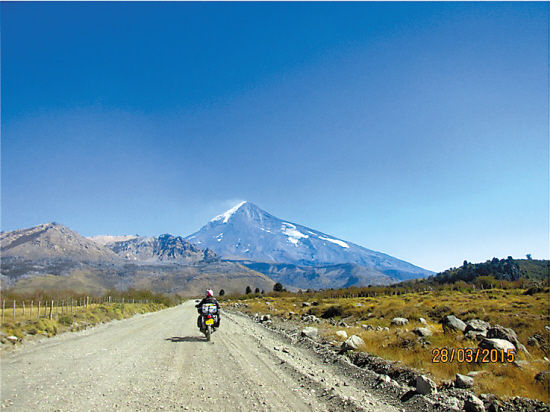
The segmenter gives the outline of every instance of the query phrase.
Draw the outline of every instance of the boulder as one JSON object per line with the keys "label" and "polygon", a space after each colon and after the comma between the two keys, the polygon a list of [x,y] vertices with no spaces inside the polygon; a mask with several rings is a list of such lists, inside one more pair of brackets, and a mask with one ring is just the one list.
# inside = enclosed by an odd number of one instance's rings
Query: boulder
{"label": "boulder", "polygon": [[355,350],[366,344],[363,340],[363,339],[356,335],[352,335],[346,340],[342,346],[343,351],[344,350]]}
{"label": "boulder", "polygon": [[302,305],[304,307],[309,307],[311,304],[308,302],[303,302]]}
{"label": "boulder", "polygon": [[408,319],[399,317],[395,317],[397,318],[393,318],[391,322],[391,325],[401,326],[406,324],[409,322]]}
{"label": "boulder", "polygon": [[455,386],[458,388],[466,389],[472,387],[474,384],[474,379],[473,377],[460,374],[457,373],[455,379]]}
{"label": "boulder", "polygon": [[437,386],[433,380],[424,375],[421,375],[416,377],[416,391],[422,395],[426,395],[430,394],[437,393]]}
{"label": "boulder", "polygon": [[307,327],[301,330],[301,336],[305,336],[310,338],[314,338],[318,336],[318,329],[314,327]]}
{"label": "boulder", "polygon": [[340,330],[336,332],[336,335],[341,338],[346,339],[348,338],[347,332],[343,330]]}
{"label": "boulder", "polygon": [[489,323],[479,319],[473,319],[466,322],[466,327],[464,331],[464,333],[466,333],[470,331],[474,331],[483,332],[485,335],[487,331],[491,326]]}
{"label": "boulder", "polygon": [[12,336],[7,336],[6,339],[11,342],[14,343],[18,342],[19,338],[15,336],[11,335]]}
{"label": "boulder", "polygon": [[521,350],[529,354],[527,350],[523,344],[519,340],[516,333],[513,329],[503,327],[499,325],[496,325],[487,330],[486,338],[493,338],[506,340],[512,343],[519,350]]}
{"label": "boulder", "polygon": [[466,324],[464,322],[453,315],[447,315],[442,319],[440,323],[442,324],[444,332],[449,332],[447,331],[454,332],[459,331],[463,332],[466,328]]}
{"label": "boulder", "polygon": [[485,408],[483,403],[481,399],[470,393],[469,392],[464,402],[464,410],[467,412],[484,412]]}
{"label": "boulder", "polygon": [[477,345],[483,349],[489,349],[504,350],[504,352],[511,350],[516,351],[516,347],[512,343],[508,341],[503,339],[489,338],[485,338]]}
{"label": "boulder", "polygon": [[422,327],[418,327],[413,330],[414,331],[412,332],[421,337],[427,337],[432,335],[433,334],[431,330],[427,328]]}
{"label": "boulder", "polygon": [[263,315],[260,320],[260,322],[265,322],[271,320],[271,315],[267,314],[268,315]]}
{"label": "boulder", "polygon": [[366,330],[374,330],[373,326],[371,325],[361,325],[362,328]]}
{"label": "boulder", "polygon": [[478,340],[478,341],[486,337],[486,331],[482,332],[483,331],[475,331],[471,330],[464,334],[464,336],[465,338],[471,340]]}
{"label": "boulder", "polygon": [[421,324],[426,325],[427,325],[427,321],[423,318],[420,318],[418,319]]}

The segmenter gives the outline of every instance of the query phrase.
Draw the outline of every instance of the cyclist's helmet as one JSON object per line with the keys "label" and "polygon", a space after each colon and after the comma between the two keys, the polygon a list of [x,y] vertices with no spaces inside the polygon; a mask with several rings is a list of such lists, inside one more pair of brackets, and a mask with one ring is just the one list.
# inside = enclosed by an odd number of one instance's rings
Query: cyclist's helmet
{"label": "cyclist's helmet", "polygon": [[212,297],[213,297],[214,293],[213,294],[213,290],[209,289],[206,290],[206,295]]}

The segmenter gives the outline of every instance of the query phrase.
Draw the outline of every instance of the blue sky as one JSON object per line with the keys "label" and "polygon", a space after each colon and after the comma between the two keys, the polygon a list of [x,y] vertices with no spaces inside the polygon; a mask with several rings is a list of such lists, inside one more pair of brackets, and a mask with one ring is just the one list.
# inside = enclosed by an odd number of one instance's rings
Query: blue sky
{"label": "blue sky", "polygon": [[549,143],[548,138],[548,3],[50,3],[5,3],[1,3],[2,89],[2,231],[28,227],[50,221],[60,222],[83,234],[189,234],[240,200],[249,200],[277,216],[437,271],[469,261],[482,261],[497,256],[548,258]]}

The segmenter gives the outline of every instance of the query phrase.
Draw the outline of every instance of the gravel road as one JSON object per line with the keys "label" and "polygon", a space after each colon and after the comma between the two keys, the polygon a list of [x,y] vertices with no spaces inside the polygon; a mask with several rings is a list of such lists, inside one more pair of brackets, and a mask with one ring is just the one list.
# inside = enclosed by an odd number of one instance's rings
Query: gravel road
{"label": "gravel road", "polygon": [[229,410],[348,410],[391,411],[395,408],[361,388],[361,383],[339,373],[337,365],[325,363],[307,349],[290,345],[275,333],[239,314],[223,313],[221,328],[213,334],[211,342],[206,342],[196,327],[196,313],[193,302],[189,301],[177,307],[106,324],[91,329],[26,344],[12,352],[2,353],[1,363],[1,407],[16,410],[104,410],[113,408],[123,410],[208,410],[214,408]]}

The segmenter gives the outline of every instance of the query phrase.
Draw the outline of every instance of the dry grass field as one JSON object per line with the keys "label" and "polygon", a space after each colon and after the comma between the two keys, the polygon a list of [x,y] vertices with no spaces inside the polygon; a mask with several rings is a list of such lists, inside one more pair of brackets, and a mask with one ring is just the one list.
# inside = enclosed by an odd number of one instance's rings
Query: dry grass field
{"label": "dry grass field", "polygon": [[[248,304],[247,311],[251,313],[268,313],[288,319],[291,312],[297,317],[303,314],[312,314],[318,317],[332,319],[337,322],[344,321],[347,327],[337,326],[330,322],[322,322],[319,326],[320,332],[329,340],[339,340],[336,331],[345,330],[348,336],[354,334],[362,337],[366,344],[365,351],[389,360],[399,361],[408,366],[429,372],[438,382],[454,378],[456,373],[466,374],[471,371],[480,371],[475,378],[475,393],[493,393],[503,397],[521,396],[548,402],[548,380],[541,384],[534,379],[538,373],[549,369],[548,355],[549,336],[545,326],[549,324],[549,303],[547,290],[527,296],[524,289],[492,289],[466,292],[444,290],[372,297],[344,298],[318,298],[314,295],[286,294],[267,296],[250,296],[241,302]],[[462,333],[444,333],[439,321],[447,314],[453,314],[462,320],[479,319],[513,329],[522,343],[528,348],[529,355],[519,351],[515,363],[459,363],[455,360],[451,363],[433,363],[433,348],[477,348],[477,342],[465,339]],[[425,319],[433,335],[425,339],[429,344],[423,344],[412,331],[415,327],[426,326],[420,323],[419,318]],[[403,326],[391,326],[391,320],[395,317],[409,318],[409,323]],[[361,325],[372,325],[375,330],[367,330]],[[378,325],[389,330],[375,331]],[[538,336],[538,342],[533,345],[533,341],[532,336]],[[305,300],[311,305],[302,306]]]}

